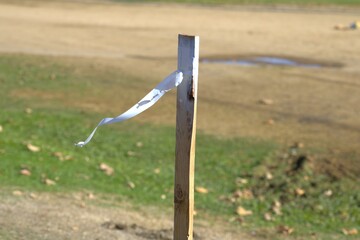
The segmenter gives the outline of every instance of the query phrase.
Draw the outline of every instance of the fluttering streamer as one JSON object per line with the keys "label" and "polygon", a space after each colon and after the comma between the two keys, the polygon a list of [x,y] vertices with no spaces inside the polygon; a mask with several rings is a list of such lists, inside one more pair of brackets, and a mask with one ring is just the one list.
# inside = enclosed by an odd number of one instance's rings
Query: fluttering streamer
{"label": "fluttering streamer", "polygon": [[174,71],[161,82],[143,98],[137,103],[127,111],[116,117],[112,118],[106,118],[102,119],[92,132],[85,141],[81,141],[75,144],[76,146],[81,147],[85,146],[86,144],[90,142],[96,131],[101,125],[110,124],[127,120],[137,115],[146,110],[155,104],[165,93],[174,88],[180,85],[183,79],[183,73],[180,71]]}

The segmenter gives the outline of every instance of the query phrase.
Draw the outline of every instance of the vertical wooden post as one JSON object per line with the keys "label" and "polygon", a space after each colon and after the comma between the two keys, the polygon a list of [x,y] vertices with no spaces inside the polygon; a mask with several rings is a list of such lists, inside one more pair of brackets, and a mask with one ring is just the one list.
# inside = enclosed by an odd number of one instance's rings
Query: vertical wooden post
{"label": "vertical wooden post", "polygon": [[177,89],[177,106],[176,129],[176,149],[175,172],[174,199],[174,240],[193,240],[193,221],[194,199],[194,178],[195,156],[196,119],[197,103],[198,70],[199,60],[199,36],[193,36],[179,35],[178,40],[178,70],[183,72],[183,81]]}

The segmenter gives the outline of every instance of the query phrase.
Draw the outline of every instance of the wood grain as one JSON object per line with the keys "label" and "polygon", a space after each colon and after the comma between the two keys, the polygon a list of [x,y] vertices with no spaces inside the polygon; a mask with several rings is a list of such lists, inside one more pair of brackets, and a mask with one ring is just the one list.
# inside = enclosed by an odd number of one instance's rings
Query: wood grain
{"label": "wood grain", "polygon": [[195,36],[191,36],[179,35],[178,52],[178,70],[183,71],[184,77],[182,84],[177,89],[176,146],[175,179],[174,196],[174,240],[193,240],[193,221],[194,199],[194,177],[195,155],[196,122],[197,102],[198,71],[199,55],[199,37]]}

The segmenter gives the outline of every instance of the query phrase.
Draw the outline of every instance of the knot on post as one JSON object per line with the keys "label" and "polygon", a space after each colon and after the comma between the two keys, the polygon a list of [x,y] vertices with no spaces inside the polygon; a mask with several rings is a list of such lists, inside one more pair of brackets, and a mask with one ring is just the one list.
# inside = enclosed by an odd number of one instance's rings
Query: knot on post
{"label": "knot on post", "polygon": [[184,201],[185,200],[185,196],[184,192],[179,184],[177,184],[175,188],[174,199],[174,203],[180,203]]}

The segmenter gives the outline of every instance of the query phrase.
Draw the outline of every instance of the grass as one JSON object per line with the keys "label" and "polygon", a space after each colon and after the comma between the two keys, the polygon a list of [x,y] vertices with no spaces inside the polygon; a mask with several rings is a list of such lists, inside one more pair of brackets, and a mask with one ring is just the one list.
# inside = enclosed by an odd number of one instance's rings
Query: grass
{"label": "grass", "polygon": [[[83,148],[74,148],[73,143],[84,139],[104,115],[63,104],[64,98],[52,98],[48,96],[66,95],[65,99],[71,98],[75,101],[84,97],[90,91],[97,99],[109,93],[103,91],[106,87],[116,85],[108,79],[118,79],[116,84],[123,87],[137,88],[138,79],[121,72],[114,76],[104,69],[100,70],[86,63],[70,64],[56,58],[44,57],[1,55],[0,60],[0,87],[1,103],[0,124],[4,130],[0,133],[0,186],[5,189],[9,187],[25,189],[31,191],[64,192],[91,191],[97,194],[112,194],[118,199],[141,205],[152,205],[171,208],[173,200],[173,184],[175,132],[174,126],[161,126],[148,123],[140,123],[132,120],[119,124],[101,127],[90,144]],[[340,180],[316,173],[311,167],[311,160],[301,161],[302,152],[301,148],[282,149],[273,142],[266,142],[253,139],[225,139],[200,133],[197,138],[196,161],[196,186],[202,186],[210,191],[206,194],[196,193],[196,208],[200,216],[216,216],[231,221],[259,235],[264,234],[273,239],[281,237],[277,232],[277,228],[282,225],[295,229],[293,236],[306,239],[316,234],[317,239],[345,239],[340,229],[350,229],[360,226],[360,192],[356,182],[345,178]],[[114,174],[108,176],[98,168],[101,163],[105,163],[114,169]],[[234,212],[240,206],[253,212],[248,216],[239,216]],[[30,91],[37,93],[29,98],[21,98],[15,93]],[[41,148],[40,152],[32,152],[26,147],[30,143]],[[280,202],[281,215],[276,215],[275,202]],[[55,181],[56,185],[50,186],[43,183],[47,178]],[[20,175],[22,168],[31,171],[31,176]],[[268,221],[263,218],[265,213],[270,214],[272,220]],[[69,160],[60,160],[59,153],[70,158]],[[31,112],[25,108],[31,108]]]}

